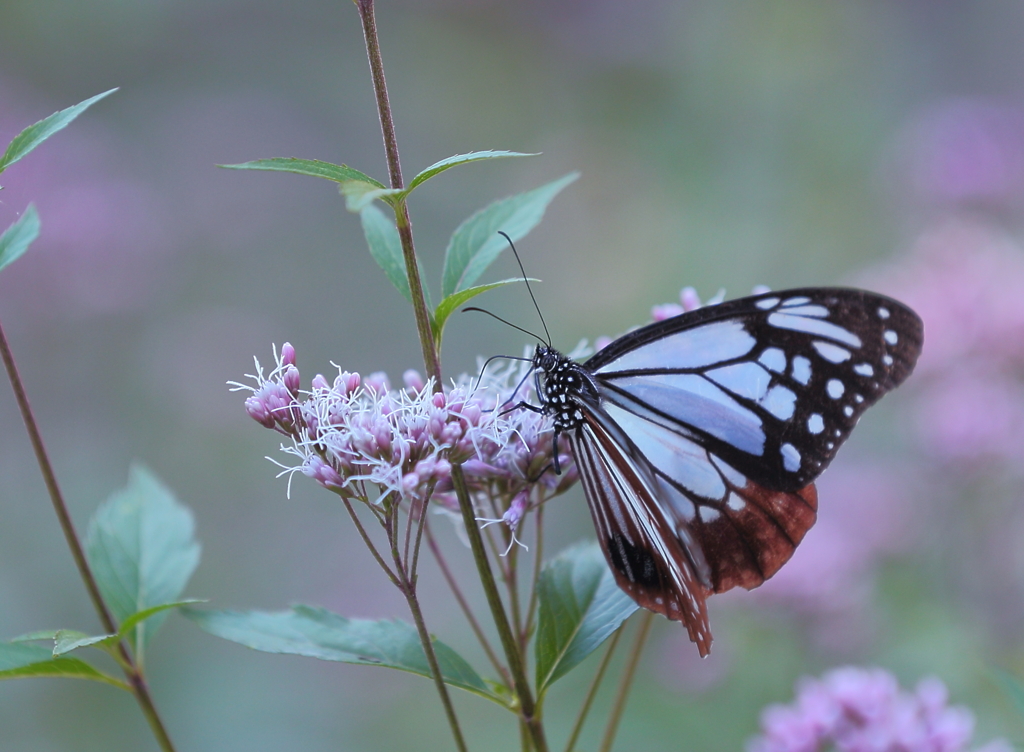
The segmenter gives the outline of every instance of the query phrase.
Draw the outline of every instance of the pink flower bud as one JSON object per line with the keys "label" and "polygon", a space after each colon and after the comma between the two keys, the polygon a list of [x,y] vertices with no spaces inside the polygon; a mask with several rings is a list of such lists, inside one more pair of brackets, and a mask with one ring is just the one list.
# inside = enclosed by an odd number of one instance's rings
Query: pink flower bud
{"label": "pink flower bud", "polygon": [[297,397],[299,393],[299,389],[301,384],[301,380],[299,370],[293,365],[288,365],[285,369],[282,378],[282,383],[288,391],[293,397]]}
{"label": "pink flower bud", "polygon": [[363,383],[365,387],[379,395],[384,394],[390,391],[390,385],[386,373],[382,372],[375,372],[367,376]]}
{"label": "pink flower bud", "polygon": [[281,366],[294,366],[296,362],[296,353],[294,348],[290,343],[286,342],[282,345],[281,354]]}
{"label": "pink flower bud", "polygon": [[269,428],[273,428],[275,424],[275,420],[264,400],[257,395],[253,395],[245,400],[245,408],[247,412],[252,418],[265,427]]}
{"label": "pink flower bud", "polygon": [[408,369],[403,375],[403,381],[406,387],[414,392],[419,393],[424,389],[425,383],[419,372],[413,369]]}
{"label": "pink flower bud", "polygon": [[325,391],[330,389],[330,386],[325,377],[321,374],[316,374],[313,379],[311,386],[314,391]]}
{"label": "pink flower bud", "polygon": [[700,308],[702,304],[696,290],[690,286],[686,286],[681,291],[680,296],[680,300],[683,310],[689,312]]}
{"label": "pink flower bud", "polygon": [[510,527],[513,531],[516,530],[528,508],[529,502],[529,490],[522,490],[514,497],[512,502],[502,517],[503,522]]}

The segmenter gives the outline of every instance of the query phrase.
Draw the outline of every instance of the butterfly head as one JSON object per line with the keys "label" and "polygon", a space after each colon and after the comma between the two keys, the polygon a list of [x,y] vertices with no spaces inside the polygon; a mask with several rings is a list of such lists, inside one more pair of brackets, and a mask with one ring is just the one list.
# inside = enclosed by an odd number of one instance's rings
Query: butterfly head
{"label": "butterfly head", "polygon": [[580,365],[560,352],[546,345],[538,345],[533,360],[533,366],[542,376],[542,382],[538,386],[538,393],[541,405],[545,413],[553,416],[556,430],[560,432],[576,428],[583,423],[586,406],[597,404],[599,398],[596,385],[588,371]]}

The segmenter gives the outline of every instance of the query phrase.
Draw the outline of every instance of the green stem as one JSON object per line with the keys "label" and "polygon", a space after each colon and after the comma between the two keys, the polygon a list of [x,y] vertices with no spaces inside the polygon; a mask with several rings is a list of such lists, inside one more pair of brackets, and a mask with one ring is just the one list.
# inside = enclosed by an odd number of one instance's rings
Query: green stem
{"label": "green stem", "polygon": [[577,741],[601,683],[624,630],[620,627],[613,635],[596,673],[592,680],[583,704],[581,708],[565,748],[565,752],[573,752]]}
{"label": "green stem", "polygon": [[639,661],[641,655],[653,621],[654,612],[644,610],[638,633],[632,647],[617,691],[615,701],[603,737],[599,752],[610,752],[628,697]]}
{"label": "green stem", "polygon": [[426,525],[426,534],[428,545],[445,579],[478,640],[496,671],[503,677],[506,684],[511,685],[508,672],[498,659],[490,643],[473,613],[438,546],[434,539],[429,525]]}
{"label": "green stem", "polygon": [[[523,720],[527,726],[537,752],[547,752],[548,747],[525,671],[523,658],[505,612],[476,521],[472,503],[460,464],[452,462],[451,476],[477,568],[508,663]],[[397,144],[374,15],[373,0],[354,0],[361,18],[374,87],[392,188],[404,188]],[[443,388],[440,362],[436,348],[414,248],[411,225],[407,206],[403,201],[396,209],[396,222],[402,246],[415,317],[427,374],[432,377],[434,390],[440,392]]]}
{"label": "green stem", "polygon": [[388,534],[393,562],[401,582],[400,588],[405,596],[424,650],[432,676],[454,736],[457,748],[462,752],[467,749],[463,735],[441,672],[432,641],[419,604],[415,585],[399,551],[399,537],[396,526],[401,505],[394,503],[393,512],[389,517]]}
{"label": "green stem", "polygon": [[[391,112],[374,14],[373,0],[354,0],[362,22],[365,41],[378,108],[391,184],[393,188],[404,188],[393,118]],[[402,202],[396,209],[396,221],[402,245],[418,334],[421,342],[425,367],[429,376],[433,379],[434,389],[440,391],[442,387],[440,364],[434,343],[430,321],[416,257],[412,234],[411,222],[406,204]],[[407,592],[406,596],[435,682],[435,686],[449,722],[458,750],[465,752],[466,747],[459,723],[438,666],[432,641],[427,630],[415,594]],[[408,573],[399,570],[403,578]]]}
{"label": "green stem", "polygon": [[[5,333],[0,325],[0,353],[11,384],[50,498],[74,561],[95,609],[106,632],[112,634],[118,631],[116,623],[100,592],[99,587],[91,570],[58,483],[54,469],[49,457]],[[128,684],[163,752],[174,752],[174,746],[154,704],[143,674],[123,641],[117,646],[120,659]]]}

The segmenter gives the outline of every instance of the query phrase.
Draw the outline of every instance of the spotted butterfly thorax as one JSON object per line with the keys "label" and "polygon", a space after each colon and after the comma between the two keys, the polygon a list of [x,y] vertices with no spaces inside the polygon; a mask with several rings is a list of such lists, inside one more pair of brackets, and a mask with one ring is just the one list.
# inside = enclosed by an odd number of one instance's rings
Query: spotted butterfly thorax
{"label": "spotted butterfly thorax", "polygon": [[816,518],[817,496],[813,481],[828,465],[865,410],[909,377],[922,347],[923,324],[903,303],[855,288],[808,288],[761,294],[700,308],[624,334],[581,365],[548,346],[538,346],[533,359],[541,410],[554,418],[555,443],[562,434],[568,438],[603,551],[620,587],[641,606],[683,622],[702,655],[708,654],[712,642],[705,601],[708,596],[739,586],[751,589],[773,575],[789,558]]}

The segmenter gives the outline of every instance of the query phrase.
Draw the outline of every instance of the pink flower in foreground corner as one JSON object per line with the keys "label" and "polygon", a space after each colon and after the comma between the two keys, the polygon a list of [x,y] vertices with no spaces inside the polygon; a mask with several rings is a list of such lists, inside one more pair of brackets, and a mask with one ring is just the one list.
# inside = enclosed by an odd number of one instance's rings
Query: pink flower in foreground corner
{"label": "pink flower in foreground corner", "polygon": [[[843,667],[828,672],[820,679],[805,677],[798,683],[796,701],[791,705],[771,705],[763,711],[761,721],[763,734],[748,741],[747,752],[927,752],[961,752],[967,750],[974,730],[974,714],[965,707],[947,705],[947,691],[943,683],[935,677],[923,679],[913,692],[902,691],[895,677],[882,669]],[[1012,745],[998,738],[981,747],[974,748],[972,752],[1012,752]]]}

